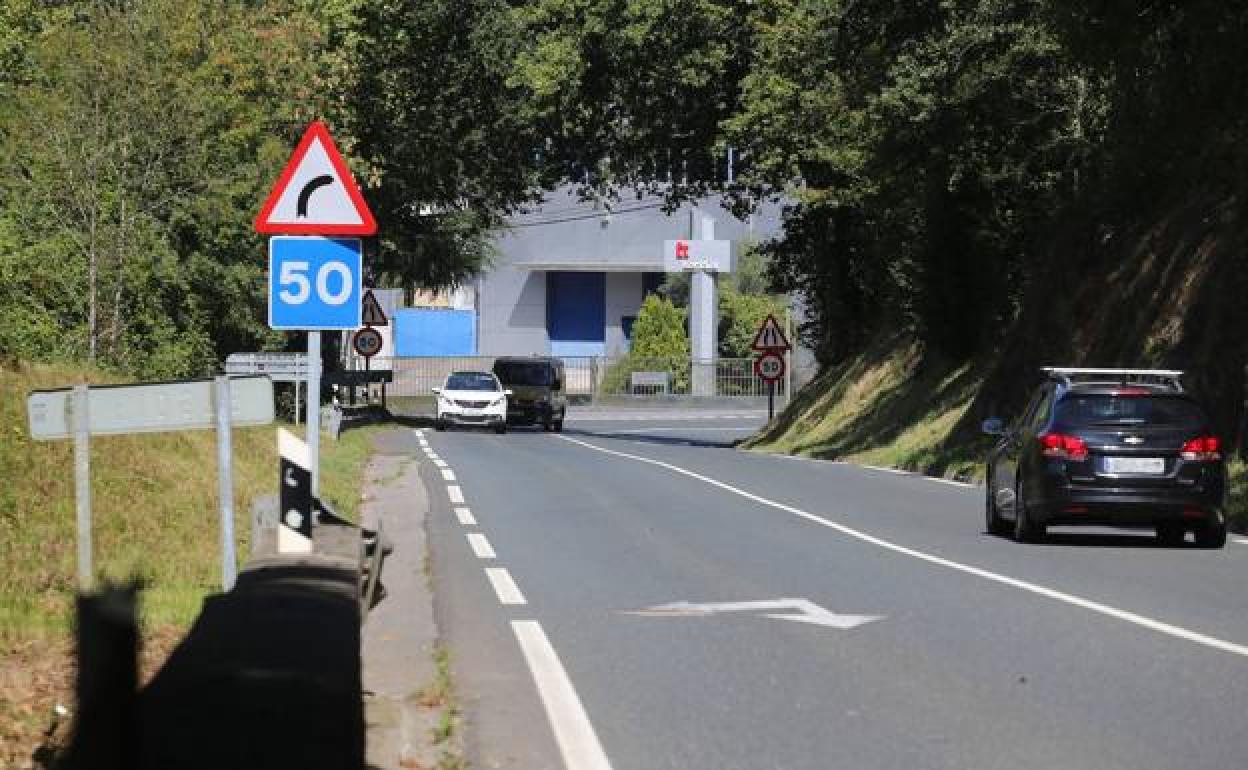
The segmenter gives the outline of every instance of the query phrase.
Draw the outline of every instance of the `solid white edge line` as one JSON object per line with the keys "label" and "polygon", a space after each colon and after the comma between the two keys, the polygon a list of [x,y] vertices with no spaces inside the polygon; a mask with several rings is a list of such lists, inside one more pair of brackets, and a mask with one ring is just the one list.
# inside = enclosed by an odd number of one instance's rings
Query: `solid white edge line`
{"label": "solid white edge line", "polygon": [[514,633],[536,685],[565,765],[568,770],[610,770],[611,766],[581,701],[554,649],[539,623],[531,620],[518,620],[511,623]]}
{"label": "solid white edge line", "polygon": [[477,522],[469,507],[455,507],[454,512],[460,524],[464,526],[476,526]]}
{"label": "solid white edge line", "polygon": [[467,533],[466,537],[476,557],[483,560],[496,559],[497,555],[493,548],[484,534],[476,533]]}
{"label": "solid white edge line", "polygon": [[524,605],[528,603],[506,568],[486,568],[485,572],[501,604],[506,605]]}
{"label": "solid white edge line", "polygon": [[1248,545],[1248,538],[1233,537],[1232,540],[1237,543],[1244,545]]}
{"label": "solid white edge line", "polygon": [[788,505],[762,497],[717,480],[662,461],[608,449],[564,436],[556,436],[561,439],[599,452],[661,467],[764,505],[783,511],[865,542],[894,552],[1015,588],[1131,623],[1164,634],[1248,658],[1248,646],[1234,643],[1081,597],[941,557],[894,543]]}
{"label": "solid white edge line", "polygon": [[461,504],[465,502],[465,499],[461,487],[457,485],[447,485],[447,493],[451,503],[456,504]]}
{"label": "solid white edge line", "polygon": [[[917,475],[912,472],[907,470],[889,467],[870,465],[862,465],[861,467],[872,470],[884,472],[897,475],[904,475],[908,476],[913,475]],[[818,458],[810,458],[814,460]]]}
{"label": "solid white edge line", "polygon": [[441,471],[442,476],[445,481],[455,481],[456,477],[453,471],[448,468],[443,468]]}

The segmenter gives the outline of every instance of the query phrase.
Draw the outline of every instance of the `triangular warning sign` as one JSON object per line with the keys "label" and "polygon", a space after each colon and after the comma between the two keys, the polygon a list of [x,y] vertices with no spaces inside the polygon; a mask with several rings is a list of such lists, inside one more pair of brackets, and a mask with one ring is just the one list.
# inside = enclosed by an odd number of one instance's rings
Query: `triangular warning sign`
{"label": "triangular warning sign", "polygon": [[388,320],[380,304],[374,295],[372,290],[369,289],[364,292],[362,299],[362,324],[365,326],[384,326],[388,325]]}
{"label": "triangular warning sign", "polygon": [[339,235],[373,235],[377,229],[375,220],[324,124],[317,120],[308,128],[255,219],[255,230],[267,234]]}
{"label": "triangular warning sign", "polygon": [[792,349],[784,333],[773,315],[768,315],[760,327],[752,343],[751,348],[756,351],[772,351],[779,350],[786,351]]}

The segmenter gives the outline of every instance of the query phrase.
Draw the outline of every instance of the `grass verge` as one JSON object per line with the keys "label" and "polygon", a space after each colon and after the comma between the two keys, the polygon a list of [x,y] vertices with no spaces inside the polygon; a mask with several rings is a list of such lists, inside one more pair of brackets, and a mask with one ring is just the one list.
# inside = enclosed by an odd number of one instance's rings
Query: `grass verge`
{"label": "grass verge", "polygon": [[963,429],[967,411],[981,383],[983,375],[974,364],[952,366],[923,357],[916,343],[896,338],[883,340],[846,364],[828,372],[806,387],[774,422],[743,446],[752,449],[898,468],[966,479],[982,475],[982,458],[988,446],[981,438],[966,436]]}
{"label": "grass verge", "polygon": [[[96,384],[118,381],[105,375],[59,365],[0,365],[0,665],[0,768],[27,763],[58,703],[72,705],[72,612],[76,581],[76,536],[72,446],[70,441],[31,441],[27,430],[26,397],[28,391],[86,381]],[[92,437],[90,455],[95,574],[98,580],[142,579],[147,586],[140,602],[145,673],[154,672],[197,614],[205,596],[220,590],[221,572],[215,435],[211,430],[130,436]],[[238,554],[248,554],[251,500],[277,491],[276,441],[273,427],[235,429],[232,443]],[[322,496],[352,520],[358,515],[362,474],[378,425],[345,432],[339,442],[322,435]]]}

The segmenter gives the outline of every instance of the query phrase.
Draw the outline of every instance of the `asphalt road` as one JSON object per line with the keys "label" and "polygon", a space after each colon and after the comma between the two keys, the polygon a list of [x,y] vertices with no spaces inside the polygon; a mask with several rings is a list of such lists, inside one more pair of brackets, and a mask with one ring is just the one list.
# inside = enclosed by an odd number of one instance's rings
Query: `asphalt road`
{"label": "asphalt road", "polygon": [[763,419],[726,412],[691,420],[658,413],[584,413],[568,422],[566,434],[423,431],[428,451],[419,455],[432,503],[430,522],[437,612],[453,663],[468,729],[469,759],[477,768],[661,770],[945,768],[1235,768],[1248,766],[1248,545],[1233,538],[1224,551],[1157,547],[1148,535],[1108,530],[1063,530],[1046,545],[1024,546],[983,533],[982,488],[875,469],[755,454],[730,448]]}

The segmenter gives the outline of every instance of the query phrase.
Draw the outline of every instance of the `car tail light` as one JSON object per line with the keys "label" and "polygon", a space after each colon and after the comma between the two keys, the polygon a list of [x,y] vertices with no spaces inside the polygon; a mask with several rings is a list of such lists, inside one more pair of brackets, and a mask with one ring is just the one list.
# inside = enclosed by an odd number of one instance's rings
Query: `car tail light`
{"label": "car tail light", "polygon": [[1043,456],[1075,461],[1085,461],[1088,456],[1088,448],[1084,440],[1078,437],[1056,433],[1045,433],[1038,437],[1042,447]]}
{"label": "car tail light", "polygon": [[1206,436],[1193,439],[1185,442],[1181,450],[1181,456],[1184,460],[1193,461],[1213,461],[1221,458],[1219,438],[1212,436]]}

